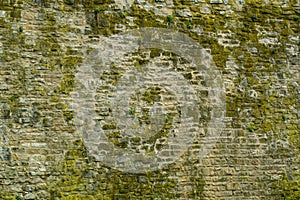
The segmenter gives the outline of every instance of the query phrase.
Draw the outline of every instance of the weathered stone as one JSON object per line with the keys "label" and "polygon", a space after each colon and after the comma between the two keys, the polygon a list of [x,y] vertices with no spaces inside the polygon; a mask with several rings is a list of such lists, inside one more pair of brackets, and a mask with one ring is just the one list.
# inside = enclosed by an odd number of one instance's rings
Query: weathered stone
{"label": "weathered stone", "polygon": [[75,0],[64,0],[64,3],[69,5],[73,5]]}
{"label": "weathered stone", "polygon": [[27,194],[24,196],[24,199],[29,200],[34,200],[35,199],[35,195],[31,193]]}
{"label": "weathered stone", "polygon": [[[174,1],[118,0],[113,1],[99,0],[35,0],[31,1],[17,0],[1,0],[0,5],[0,178],[1,187],[0,199],[200,199],[299,199],[299,142],[300,123],[299,103],[300,99],[299,32],[299,5],[298,1],[266,0],[259,1],[241,0],[209,0]],[[188,36],[176,38],[174,34],[166,34],[163,41],[150,48],[140,40],[141,35],[133,34],[123,39],[119,36],[141,27],[158,27],[167,29]],[[106,63],[104,73],[103,60],[88,55],[97,55],[93,50],[104,51],[103,41],[114,34],[115,43],[108,43],[109,58],[114,58],[113,62]],[[85,62],[90,63],[95,71],[91,77],[98,81],[84,80],[81,85],[75,77]],[[83,107],[80,120],[75,111],[79,109],[74,99],[83,94],[90,98]],[[204,59],[196,48],[180,52],[183,47],[194,47],[198,42],[208,53]],[[125,165],[137,169],[147,165],[149,170],[137,173],[124,171]],[[145,160],[145,157],[157,156],[162,151],[157,161],[161,166],[157,171],[154,159]],[[224,123],[223,131],[217,136],[212,134],[214,128],[219,126]],[[216,109],[223,94],[226,107],[222,110]],[[205,157],[200,157],[206,153],[201,147],[216,142],[215,146],[209,149]],[[136,153],[139,164],[128,160],[128,156]],[[184,108],[183,98],[190,103],[197,102],[196,106]],[[186,151],[179,151],[179,144],[187,139]],[[195,63],[199,60],[207,60],[201,66],[202,72]],[[83,93],[85,88],[94,88],[97,92]],[[222,87],[217,90],[209,86],[221,83]],[[195,44],[191,46],[188,40],[181,39],[193,38]],[[125,92],[129,92],[127,102],[123,99]],[[208,124],[212,117],[219,119],[213,123]],[[194,55],[193,65],[189,56],[183,53]],[[124,50],[123,54],[113,54],[120,49]],[[213,77],[214,71],[219,71],[219,76]],[[174,90],[173,85],[185,85]],[[174,142],[167,148],[172,136]],[[108,155],[106,162],[102,161],[104,155]],[[94,113],[94,119],[90,120],[90,113]],[[175,39],[182,42],[170,44]],[[180,126],[185,132],[177,132]],[[84,129],[89,122],[92,126]],[[183,118],[188,114],[194,117]],[[97,144],[91,148],[88,144]]]}
{"label": "weathered stone", "polygon": [[210,0],[210,3],[213,4],[222,4],[224,2],[221,0]]}
{"label": "weathered stone", "polygon": [[3,161],[10,161],[11,159],[11,154],[9,148],[5,147],[1,147],[0,152],[0,156]]}

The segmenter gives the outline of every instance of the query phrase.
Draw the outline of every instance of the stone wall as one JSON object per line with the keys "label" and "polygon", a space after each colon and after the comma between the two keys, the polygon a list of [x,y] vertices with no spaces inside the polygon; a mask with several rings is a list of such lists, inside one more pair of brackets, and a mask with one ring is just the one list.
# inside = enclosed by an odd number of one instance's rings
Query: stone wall
{"label": "stone wall", "polygon": [[[300,199],[300,164],[299,160],[300,138],[300,4],[298,0],[166,0],[155,1],[95,0],[0,0],[0,89],[1,93],[0,134],[0,199],[274,199]],[[125,77],[126,70],[137,69],[142,71],[146,68],[154,71],[167,66],[177,72],[194,88],[199,102],[193,112],[199,115],[196,130],[189,132],[190,122],[185,125],[185,135],[194,131],[193,140],[178,159],[156,170],[145,170],[141,172],[126,171],[100,161],[94,156],[84,140],[84,131],[78,124],[78,114],[72,105],[78,90],[78,73],[104,38],[142,27],[164,28],[182,34],[196,41],[213,60],[215,70],[220,75],[224,94],[224,114],[222,118],[222,133],[212,136],[216,143],[206,157],[200,157],[199,152],[209,136],[209,122],[214,116],[212,111],[219,105],[214,102],[205,78],[211,74],[192,67],[188,59],[167,49],[140,49],[125,55],[109,68],[110,72],[102,79],[108,83],[97,87],[96,95],[118,98],[113,92],[117,81]],[[159,109],[166,109],[166,114],[159,133],[142,143],[139,138],[126,139],[112,119],[113,107],[95,100],[97,117],[92,121],[98,121],[113,147],[120,150],[135,149],[154,154],[161,149],[142,146],[149,143],[157,145],[160,138],[168,138],[173,130],[185,124],[177,120],[184,115],[179,110],[175,94],[164,89],[166,85],[153,83],[151,87],[140,89],[140,99],[131,97],[129,106],[136,105],[144,111],[128,110],[128,114],[142,119],[141,124],[151,125],[149,114],[153,105],[162,99]],[[158,68],[147,68],[150,63]],[[156,129],[153,124],[150,132]],[[120,117],[119,123],[126,118]],[[116,105],[123,109],[116,100]],[[166,73],[162,70],[155,73]]]}

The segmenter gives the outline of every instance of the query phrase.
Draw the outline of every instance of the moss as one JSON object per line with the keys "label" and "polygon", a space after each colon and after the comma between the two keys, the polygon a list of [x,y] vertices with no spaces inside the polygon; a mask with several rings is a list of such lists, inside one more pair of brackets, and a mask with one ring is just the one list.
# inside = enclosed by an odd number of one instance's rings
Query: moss
{"label": "moss", "polygon": [[60,198],[63,200],[95,200],[95,198],[93,196],[89,195],[73,194],[65,196],[63,196]]}
{"label": "moss", "polygon": [[287,175],[284,175],[282,179],[277,182],[275,188],[276,189],[278,190],[280,195],[282,199],[292,200],[296,200],[300,199],[300,172],[295,172],[292,179],[289,179]]}
{"label": "moss", "polygon": [[96,13],[100,13],[100,7],[99,9],[98,7],[94,9],[95,14]]}
{"label": "moss", "polygon": [[116,129],[116,124],[106,124],[102,126],[103,131],[104,130],[107,130]]}
{"label": "moss", "polygon": [[7,120],[10,119],[7,122],[8,125],[12,125],[13,122],[19,122],[18,117],[19,119],[20,110],[21,102],[20,104],[19,96],[18,94],[14,94],[7,98],[8,99],[4,102],[9,106],[7,108],[3,109],[2,114],[3,118]]}
{"label": "moss", "polygon": [[[192,1],[174,1],[175,9],[189,8],[194,14],[190,19],[163,17],[156,16],[153,12],[142,9],[136,4],[127,11],[114,10],[109,4],[113,1],[99,0],[87,0],[83,3],[87,18],[94,12],[95,3],[102,10],[109,10],[108,14],[101,12],[98,26],[93,26],[97,35],[110,35],[116,33],[115,25],[122,22],[127,28],[147,27],[167,27],[170,22],[175,29],[187,32],[207,49],[211,49],[212,54],[218,68],[223,70],[229,55],[233,56],[236,63],[243,67],[237,70],[239,74],[235,81],[236,86],[241,83],[243,76],[246,76],[248,88],[253,88],[263,94],[260,101],[243,97],[242,93],[236,92],[227,99],[228,110],[232,104],[241,109],[247,107],[250,111],[246,119],[233,109],[227,114],[235,120],[231,127],[240,129],[245,120],[263,132],[273,132],[278,139],[278,132],[288,133],[283,137],[288,137],[291,145],[298,150],[300,146],[299,132],[297,128],[297,119],[289,113],[288,118],[276,111],[280,101],[280,108],[285,110],[292,106],[297,98],[290,90],[290,97],[279,98],[274,95],[265,95],[264,91],[269,91],[272,86],[265,84],[266,88],[259,86],[261,80],[255,79],[254,73],[259,73],[273,74],[286,69],[281,65],[276,64],[283,59],[287,60],[284,45],[280,47],[268,47],[258,43],[257,31],[260,27],[269,28],[272,32],[281,32],[280,43],[290,43],[289,36],[297,34],[299,17],[294,14],[279,16],[283,11],[282,1],[269,1],[271,5],[267,6],[261,1],[247,0],[237,19],[241,24],[232,26],[230,24],[236,16],[222,17],[220,13],[222,6],[211,6],[212,15],[199,14],[199,6],[192,6]],[[165,170],[166,174],[159,172],[137,175],[124,173],[102,166],[102,163],[93,162],[87,155],[82,143],[78,142],[65,148],[66,152],[65,158],[53,175],[59,180],[50,182],[49,190],[53,199],[179,199],[177,175],[179,170],[173,166],[167,166]],[[47,58],[49,62],[41,64],[49,69],[61,72],[60,84],[55,90],[56,94],[47,99],[50,104],[38,102],[35,108],[59,111],[67,122],[73,118],[72,113],[62,101],[61,97],[69,95],[74,85],[74,72],[82,60],[77,51],[71,48],[64,52],[56,38],[56,33],[65,33],[77,30],[67,25],[56,24],[54,13],[47,13],[46,9],[39,9],[44,15],[43,26],[38,26],[44,37],[37,39],[36,46],[33,50]],[[17,71],[18,85],[14,90],[21,89],[22,94],[17,95],[13,94],[7,95],[7,101],[10,106],[6,115],[8,119],[12,113],[14,120],[10,119],[5,122],[11,127],[16,123],[21,108],[20,97],[27,92],[26,87],[27,82],[25,69],[20,67]],[[180,198],[193,199],[200,199],[205,183],[200,174],[189,174],[199,169],[193,169],[185,174],[189,178],[188,182],[192,189],[187,195]],[[296,174],[294,179],[284,178],[280,182],[280,190],[284,199],[299,199],[299,179]],[[219,45],[215,36],[208,35],[229,29],[242,44],[236,48],[225,48]],[[20,60],[20,47],[25,48],[29,47],[22,43],[23,32],[19,27],[18,37],[8,40],[12,48],[16,48],[16,52],[4,52],[2,61]],[[17,3],[22,3],[24,0],[10,1],[0,1],[1,10],[9,10],[10,14],[9,21],[18,21],[21,15],[21,9],[10,7]],[[121,133],[114,129],[107,136],[122,148],[127,147],[126,141],[136,145],[141,145],[142,139],[138,137],[121,141]],[[162,131],[148,141],[154,143],[157,138],[168,135],[174,116],[168,116],[164,119],[165,125]],[[159,96],[154,89],[144,93],[144,100],[147,104],[153,104]],[[11,25],[0,18],[0,25],[3,30],[10,30],[1,34],[11,36]],[[185,30],[189,20],[194,27],[200,26],[204,31],[199,35],[192,30]],[[254,46],[258,49],[259,57],[246,51],[248,46]],[[108,79],[116,81],[123,73],[119,70],[117,74],[110,74]],[[0,193],[0,199],[14,199],[15,195]],[[47,95],[46,90],[38,86],[33,88],[40,93],[37,95]],[[150,53],[151,58],[160,56],[161,52],[157,49]],[[129,25],[129,16],[138,18],[134,26]],[[146,110],[141,120],[149,124],[149,117]],[[73,8],[65,8],[64,12],[74,11],[76,4]],[[246,135],[247,130],[239,131],[239,136]],[[141,68],[142,60],[137,60],[136,66]],[[183,74],[187,78],[191,78],[192,74],[188,72]],[[183,163],[182,166],[191,166],[195,163]],[[273,19],[288,19],[283,22],[279,20],[272,22]],[[267,143],[267,139],[261,138],[260,142]],[[42,0],[42,5],[51,5]],[[289,1],[285,4],[290,4],[297,1]],[[270,65],[270,60],[277,63]],[[261,71],[260,64],[265,66]],[[267,80],[271,83],[277,83],[272,80]],[[137,114],[132,110],[131,115]],[[248,142],[244,138],[241,142]],[[46,125],[48,120],[43,120]],[[287,81],[292,77],[286,77]],[[92,170],[92,176],[88,175]],[[138,16],[145,16],[144,19]]]}
{"label": "moss", "polygon": [[73,119],[73,113],[74,115],[73,111],[68,110],[64,110],[63,112],[64,118],[65,116],[66,121],[69,121]]}
{"label": "moss", "polygon": [[156,16],[153,11],[149,11],[139,7],[135,4],[134,5],[133,3],[132,8],[128,13],[128,15],[133,16],[143,16],[143,18],[137,17],[135,23],[136,27],[167,27],[167,24],[163,22],[166,20],[164,18],[160,16]]}
{"label": "moss", "polygon": [[125,18],[126,16],[124,12],[120,11],[119,14],[120,19],[121,18]]}
{"label": "moss", "polygon": [[284,121],[288,120],[287,119],[286,115],[282,115],[282,120]]}
{"label": "moss", "polygon": [[21,9],[15,8],[11,11],[11,17],[13,18],[20,19],[21,17]]}
{"label": "moss", "polygon": [[51,23],[53,23],[54,26],[56,20],[55,18],[55,15],[56,14],[47,12],[46,14],[45,12],[46,18],[46,20]]}
{"label": "moss", "polygon": [[186,25],[187,28],[190,29],[192,28],[192,25],[189,21]]}
{"label": "moss", "polygon": [[[87,157],[86,150],[79,139],[69,146],[64,159],[58,167],[57,170],[61,171],[60,180],[49,182],[48,189],[52,199],[115,199],[119,198],[144,199],[175,199],[179,196],[174,195],[174,190],[177,186],[177,183],[172,179],[168,177],[172,175],[163,174],[158,171],[154,171],[143,174],[130,174],[103,167],[97,167],[95,162],[86,162],[86,160],[90,160],[92,159]],[[170,168],[170,174],[175,173],[175,170]]]}
{"label": "moss", "polygon": [[51,102],[60,102],[60,100],[59,96],[56,96],[54,95],[50,97],[49,100]]}
{"label": "moss", "polygon": [[[147,153],[151,153],[153,152],[155,148],[159,151],[160,150],[163,148],[163,145],[157,145],[156,142],[159,138],[165,138],[169,137],[170,129],[171,131],[171,126],[173,122],[174,114],[169,113],[166,117],[168,119],[167,121],[165,120],[164,126],[162,128],[158,133],[156,133],[152,136],[146,141],[146,144],[152,144],[150,148],[146,150]],[[177,137],[175,136],[174,136],[172,137]]]}
{"label": "moss", "polygon": [[74,86],[74,77],[70,76],[65,76],[63,80],[61,82],[60,87],[56,89],[57,94],[58,93],[67,94],[69,95],[72,90],[73,92]]}
{"label": "moss", "polygon": [[82,63],[83,58],[79,56],[75,56],[71,55],[69,56],[65,56],[61,61],[61,69],[63,73],[70,72],[72,72],[75,68],[76,67],[80,64]]}
{"label": "moss", "polygon": [[159,87],[152,87],[154,88],[149,88],[149,89],[145,91],[141,99],[144,101],[145,101],[149,104],[152,105],[159,100],[160,100],[161,96],[160,98],[161,88]]}
{"label": "moss", "polygon": [[173,21],[173,16],[169,15],[167,17],[167,21],[168,23],[172,23]]}
{"label": "moss", "polygon": [[251,126],[248,127],[249,132],[254,132],[255,128],[255,127],[251,125]]}
{"label": "moss", "polygon": [[157,49],[151,49],[150,56],[151,58],[158,57],[161,55],[162,51],[163,50]]}
{"label": "moss", "polygon": [[19,195],[14,195],[8,192],[3,191],[1,192],[0,193],[0,199],[11,200],[16,200],[16,197]]}
{"label": "moss", "polygon": [[108,134],[108,138],[120,138],[121,137],[121,133],[118,131],[114,132],[112,132]]}
{"label": "moss", "polygon": [[129,115],[135,115],[135,109],[133,108],[131,108],[128,112]]}

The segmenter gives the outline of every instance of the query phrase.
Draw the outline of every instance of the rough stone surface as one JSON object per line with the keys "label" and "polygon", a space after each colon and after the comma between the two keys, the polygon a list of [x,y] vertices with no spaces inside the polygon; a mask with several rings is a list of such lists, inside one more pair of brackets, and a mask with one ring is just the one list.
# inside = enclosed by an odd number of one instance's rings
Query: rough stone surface
{"label": "rough stone surface", "polygon": [[[165,1],[118,1],[96,0],[1,0],[0,5],[0,168],[0,199],[180,199],[300,199],[299,183],[300,177],[299,167],[300,129],[300,6],[299,1],[291,0],[258,1],[244,0],[212,1],[213,0]],[[181,32],[196,40],[211,55],[218,70],[222,76],[226,98],[225,126],[215,146],[205,158],[199,159],[198,152],[207,133],[206,126],[210,112],[207,92],[199,90],[197,94],[203,103],[199,108],[201,126],[194,142],[177,161],[158,170],[138,174],[122,172],[95,160],[84,145],[82,135],[75,125],[74,110],[71,106],[71,97],[75,87],[75,75],[87,55],[95,48],[102,37],[106,37],[140,27],[159,27]],[[131,66],[142,69],[147,59],[153,59],[158,67],[171,63],[178,63],[176,68],[191,85],[201,84],[205,76],[192,68],[186,59],[162,50],[153,49],[148,51],[141,49],[128,55],[121,64],[125,68]],[[118,148],[135,148],[135,144],[127,145],[117,133],[113,134],[114,123],[105,123],[111,142]],[[170,111],[176,108],[174,96],[164,92],[156,94],[138,105],[143,108],[152,105],[152,97],[169,97]],[[108,122],[111,108],[101,101],[98,111],[100,122]],[[122,69],[103,75],[111,84],[123,75]],[[99,88],[99,94],[110,94],[112,88]],[[129,112],[140,117],[146,116],[139,113]],[[166,131],[169,122],[175,122],[166,120]],[[175,112],[175,119],[181,113]],[[141,102],[133,99],[133,103]]]}

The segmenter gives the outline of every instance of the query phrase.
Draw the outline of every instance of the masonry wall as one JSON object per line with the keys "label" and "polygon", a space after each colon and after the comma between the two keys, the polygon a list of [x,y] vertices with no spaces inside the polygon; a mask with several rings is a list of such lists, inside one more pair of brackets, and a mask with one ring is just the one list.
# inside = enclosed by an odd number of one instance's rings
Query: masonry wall
{"label": "masonry wall", "polygon": [[[245,0],[133,1],[81,0],[1,0],[0,5],[0,106],[0,199],[259,199],[300,199],[300,173],[299,169],[300,127],[300,2],[296,0],[266,1]],[[157,170],[136,173],[119,170],[98,161],[91,154],[84,143],[82,134],[76,125],[76,114],[71,105],[76,83],[76,74],[87,56],[96,48],[102,37],[107,37],[141,27],[167,28],[185,34],[196,41],[211,55],[217,69],[221,76],[225,95],[225,111],[223,131],[216,137],[217,143],[206,157],[200,158],[195,154],[204,144],[205,133],[210,110],[213,106],[199,106],[200,120],[204,131],[195,136],[195,141],[175,162]],[[160,49],[138,51],[128,55],[113,76],[109,75],[107,80],[118,80],[131,66],[140,67],[154,59],[155,65],[177,62],[176,68],[188,82],[195,85],[200,84],[201,80],[197,79],[197,70],[188,67],[188,61],[178,56]],[[111,143],[117,148],[134,148],[127,143],[123,144],[114,124],[103,124],[102,129],[113,130],[108,133]],[[156,90],[152,88],[149,96],[144,95],[143,99],[150,107],[157,96],[173,97],[161,89]],[[167,136],[178,113],[174,111],[165,122],[160,137]],[[104,111],[98,112],[101,120],[106,120],[112,108],[103,106]],[[208,95],[199,89],[199,99],[208,104]],[[170,111],[176,110],[176,103],[170,98]],[[110,88],[104,88],[97,93],[111,92]]]}

